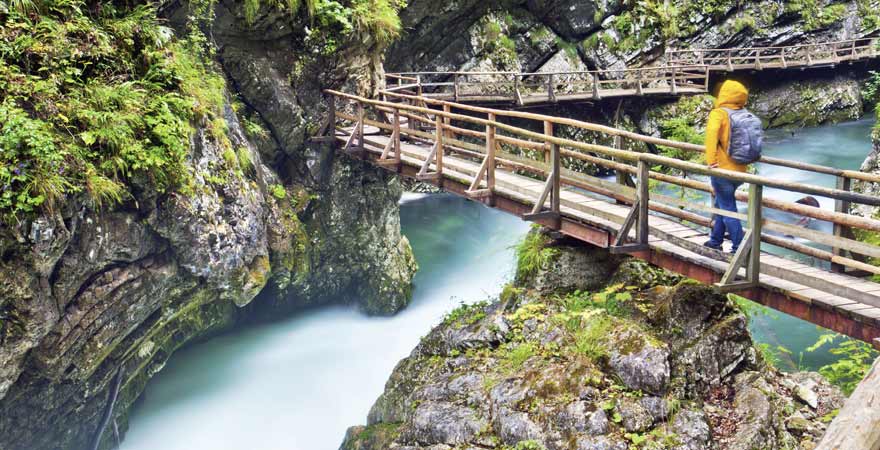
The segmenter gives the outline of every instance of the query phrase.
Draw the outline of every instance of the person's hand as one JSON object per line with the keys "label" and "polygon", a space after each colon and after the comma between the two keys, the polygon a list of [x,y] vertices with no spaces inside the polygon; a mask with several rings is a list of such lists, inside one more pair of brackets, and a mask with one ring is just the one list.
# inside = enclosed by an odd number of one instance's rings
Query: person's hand
{"label": "person's hand", "polygon": [[718,163],[713,163],[708,165],[709,168],[712,169],[718,168]]}

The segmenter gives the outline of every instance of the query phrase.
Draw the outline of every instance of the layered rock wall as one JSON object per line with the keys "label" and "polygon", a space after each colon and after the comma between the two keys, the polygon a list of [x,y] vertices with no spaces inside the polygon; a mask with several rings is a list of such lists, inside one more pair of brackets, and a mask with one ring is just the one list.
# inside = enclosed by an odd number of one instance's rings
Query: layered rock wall
{"label": "layered rock wall", "polygon": [[[82,198],[70,198],[61,209],[47,210],[32,220],[0,229],[0,447],[5,450],[86,449],[100,421],[112,379],[121,373],[121,389],[112,419],[124,432],[129,408],[175,350],[186,343],[227,329],[237,322],[257,316],[274,316],[308,305],[330,302],[356,303],[369,313],[391,314],[408,304],[415,264],[408,241],[400,233],[397,203],[402,191],[398,179],[308,140],[326,119],[321,89],[342,87],[364,94],[373,93],[381,76],[381,48],[362,35],[340,45],[340,51],[329,57],[311,55],[303,44],[306,19],[264,7],[250,26],[242,19],[240,3],[218,3],[212,36],[218,48],[218,67],[226,73],[228,87],[223,139],[206,124],[199,124],[191,140],[187,165],[193,176],[192,185],[178,193],[137,192],[134,199],[115,208],[95,209]],[[170,23],[182,31],[190,11],[187,3],[165,6]],[[101,446],[111,447],[116,439],[108,431]],[[263,128],[263,136],[247,128]]]}

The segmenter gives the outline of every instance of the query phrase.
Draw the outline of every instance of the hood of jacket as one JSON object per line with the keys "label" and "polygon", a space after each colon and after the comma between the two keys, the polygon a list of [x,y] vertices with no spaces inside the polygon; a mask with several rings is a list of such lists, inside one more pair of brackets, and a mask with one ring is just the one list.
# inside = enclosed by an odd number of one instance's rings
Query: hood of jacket
{"label": "hood of jacket", "polygon": [[723,82],[714,106],[717,108],[721,108],[740,109],[744,107],[748,98],[748,89],[740,82],[733,80],[728,80]]}

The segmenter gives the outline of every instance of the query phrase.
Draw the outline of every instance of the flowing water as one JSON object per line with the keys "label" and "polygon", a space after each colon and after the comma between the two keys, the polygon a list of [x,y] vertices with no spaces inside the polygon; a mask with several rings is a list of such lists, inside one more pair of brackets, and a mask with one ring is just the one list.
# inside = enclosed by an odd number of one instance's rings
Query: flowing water
{"label": "flowing water", "polygon": [[[337,450],[347,426],[364,422],[370,406],[378,397],[395,364],[408,353],[442,316],[461,302],[477,301],[495,295],[512,273],[514,258],[511,248],[527,231],[527,224],[511,216],[449,195],[406,195],[401,208],[402,227],[411,242],[421,269],[416,277],[413,303],[393,318],[369,318],[350,307],[328,307],[312,310],[281,322],[246,329],[183,350],[172,357],[164,370],[151,382],[131,418],[130,429],[122,448],[126,450]],[[767,155],[856,170],[870,149],[869,132],[873,118],[859,121],[792,132],[775,131],[769,132]],[[823,331],[813,325],[781,313],[767,312],[754,315],[750,326],[757,341],[793,350],[795,356],[787,361],[789,368],[796,367],[799,353],[814,342]],[[834,178],[774,167],[758,167],[761,174],[782,179],[832,186]],[[814,369],[834,358],[826,350],[803,354],[802,367]],[[833,202],[821,201],[823,208],[833,208]],[[768,190],[768,195],[787,195]],[[825,227],[819,222],[810,226]]]}
{"label": "flowing water", "polygon": [[315,309],[287,320],[222,336],[176,353],[158,376],[151,382],[131,418],[130,430],[121,448],[125,450],[337,450],[348,426],[365,422],[369,408],[382,391],[391,370],[445,314],[460,303],[478,301],[497,294],[514,269],[513,245],[528,231],[528,225],[517,218],[453,196],[408,194],[402,203],[401,218],[403,231],[410,241],[421,268],[416,276],[413,303],[393,318],[369,318],[352,307],[330,307]]}

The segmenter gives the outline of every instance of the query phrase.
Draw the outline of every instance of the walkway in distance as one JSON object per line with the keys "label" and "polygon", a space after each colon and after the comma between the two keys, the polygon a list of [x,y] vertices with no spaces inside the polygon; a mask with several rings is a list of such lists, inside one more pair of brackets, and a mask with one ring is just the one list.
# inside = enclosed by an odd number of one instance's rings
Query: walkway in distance
{"label": "walkway in distance", "polygon": [[386,75],[388,91],[464,103],[504,103],[524,106],[636,96],[675,96],[708,92],[711,72],[730,72],[744,70],[783,70],[827,67],[877,58],[880,54],[880,38],[860,38],[833,42],[785,46],[709,49],[681,49],[668,51],[663,65],[651,67],[584,71],[521,73],[515,72],[416,72],[390,73]]}

